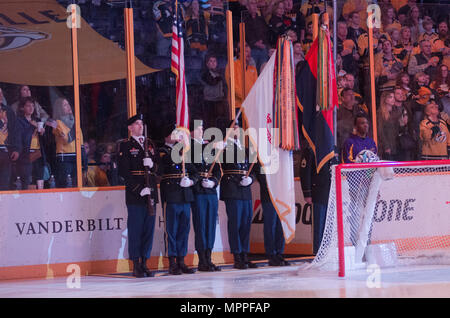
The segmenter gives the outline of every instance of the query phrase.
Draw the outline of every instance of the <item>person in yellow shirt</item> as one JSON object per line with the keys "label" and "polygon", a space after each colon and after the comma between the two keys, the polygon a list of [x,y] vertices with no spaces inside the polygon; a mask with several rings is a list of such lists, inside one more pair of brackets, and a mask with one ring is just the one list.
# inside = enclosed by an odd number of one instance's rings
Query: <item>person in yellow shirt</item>
{"label": "person in yellow shirt", "polygon": [[101,187],[110,186],[108,175],[108,170],[110,169],[111,159],[111,154],[107,152],[99,154],[98,165],[89,166],[87,173],[87,187]]}
{"label": "person in yellow shirt", "polygon": [[[53,119],[46,122],[47,125],[53,127],[53,134],[55,138],[56,146],[56,153],[57,187],[71,187],[76,186],[77,175],[76,160],[76,145],[75,141],[76,137],[75,128],[75,121],[71,106],[66,98],[59,98],[54,102],[53,109]],[[68,183],[71,178],[72,184]]]}
{"label": "person in yellow shirt", "polygon": [[425,106],[425,119],[420,122],[420,138],[422,142],[422,147],[421,160],[431,160],[448,159],[450,146],[450,134],[445,121],[439,117],[439,111],[438,106],[433,100]]}
{"label": "person in yellow shirt", "polygon": [[[236,108],[240,108],[243,102],[253,86],[257,79],[258,75],[256,67],[250,64],[251,58],[251,50],[250,46],[246,42],[245,47],[245,64],[246,68],[244,73],[242,60],[238,59],[234,59],[235,88]],[[230,85],[231,82],[229,65],[226,66],[225,76],[227,83],[228,87],[232,87]],[[245,80],[245,88],[244,85],[243,80]],[[245,77],[242,75],[245,74]]]}

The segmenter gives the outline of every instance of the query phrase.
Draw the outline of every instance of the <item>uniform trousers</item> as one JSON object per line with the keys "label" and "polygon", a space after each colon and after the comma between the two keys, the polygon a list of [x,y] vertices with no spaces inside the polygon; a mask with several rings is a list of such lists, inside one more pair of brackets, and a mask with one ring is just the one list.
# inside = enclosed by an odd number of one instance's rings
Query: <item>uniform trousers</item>
{"label": "uniform trousers", "polygon": [[166,229],[166,237],[167,257],[183,257],[187,255],[188,242],[190,227],[190,211],[191,207],[190,203],[166,203],[164,209]]}
{"label": "uniform trousers", "polygon": [[248,253],[250,248],[250,229],[253,215],[252,204],[252,200],[225,200],[226,210],[228,220],[227,225],[228,239],[231,253],[233,254]]}
{"label": "uniform trousers", "polygon": [[267,255],[272,255],[283,254],[285,245],[285,241],[282,227],[281,222],[277,214],[276,210],[271,202],[262,202],[263,213],[264,227],[264,244],[265,250]]}
{"label": "uniform trousers", "polygon": [[319,250],[323,235],[325,225],[327,210],[327,204],[314,202],[313,207],[313,221],[312,219],[313,225],[313,254],[317,254],[318,250]]}
{"label": "uniform trousers", "polygon": [[218,210],[218,199],[216,194],[197,194],[192,205],[192,216],[195,235],[195,249],[198,251],[212,250],[215,242],[216,226]]}
{"label": "uniform trousers", "polygon": [[[141,257],[148,259],[150,256],[152,247],[155,221],[155,216],[150,216],[146,205],[140,204],[134,205],[127,205],[128,213],[127,225],[128,229],[128,247],[129,257],[131,260],[140,258]],[[156,204],[153,209],[156,210]]]}

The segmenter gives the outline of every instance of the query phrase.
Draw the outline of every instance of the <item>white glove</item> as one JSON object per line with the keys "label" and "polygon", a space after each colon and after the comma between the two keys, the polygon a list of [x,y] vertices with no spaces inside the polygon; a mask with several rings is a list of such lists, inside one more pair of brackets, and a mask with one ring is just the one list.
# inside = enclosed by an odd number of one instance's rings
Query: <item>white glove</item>
{"label": "white glove", "polygon": [[189,187],[193,185],[194,184],[193,180],[192,180],[187,177],[183,177],[180,182],[180,186],[183,187]]}
{"label": "white glove", "polygon": [[218,149],[219,150],[223,150],[225,147],[226,145],[227,144],[222,141],[220,141],[215,143],[214,144],[214,148]]}
{"label": "white glove", "polygon": [[241,181],[240,184],[240,185],[244,186],[248,186],[252,183],[252,179],[251,177],[243,176]]}
{"label": "white glove", "polygon": [[150,192],[150,188],[146,187],[142,189],[140,193],[141,196],[150,195],[151,191]]}
{"label": "white glove", "polygon": [[207,179],[203,179],[202,182],[202,186],[205,188],[213,188],[215,184],[212,180]]}
{"label": "white glove", "polygon": [[153,166],[153,162],[151,158],[144,158],[143,161],[143,165],[149,167],[147,168],[152,168]]}

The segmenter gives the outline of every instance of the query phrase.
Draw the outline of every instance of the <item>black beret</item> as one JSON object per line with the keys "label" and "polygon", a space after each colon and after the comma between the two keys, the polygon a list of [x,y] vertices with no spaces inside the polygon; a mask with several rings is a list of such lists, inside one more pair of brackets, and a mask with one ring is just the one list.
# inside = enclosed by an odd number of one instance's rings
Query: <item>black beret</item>
{"label": "black beret", "polygon": [[135,121],[140,120],[144,121],[144,117],[143,114],[137,114],[131,117],[127,120],[127,124],[128,126],[133,124]]}

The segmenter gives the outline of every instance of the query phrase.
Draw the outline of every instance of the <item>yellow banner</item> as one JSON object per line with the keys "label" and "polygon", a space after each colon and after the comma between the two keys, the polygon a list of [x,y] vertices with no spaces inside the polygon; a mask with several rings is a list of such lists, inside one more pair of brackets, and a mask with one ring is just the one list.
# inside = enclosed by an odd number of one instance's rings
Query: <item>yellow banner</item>
{"label": "yellow banner", "polygon": [[[79,15],[72,17],[63,6],[59,5],[55,0],[13,0],[13,1],[0,1],[0,82],[44,86],[73,86],[71,34],[71,19],[75,18],[79,23],[78,33],[79,59],[79,70],[80,84],[86,84],[127,78],[127,61],[126,52],[115,43],[105,38],[92,29]],[[145,65],[136,58],[136,76],[142,75],[157,71]]]}

